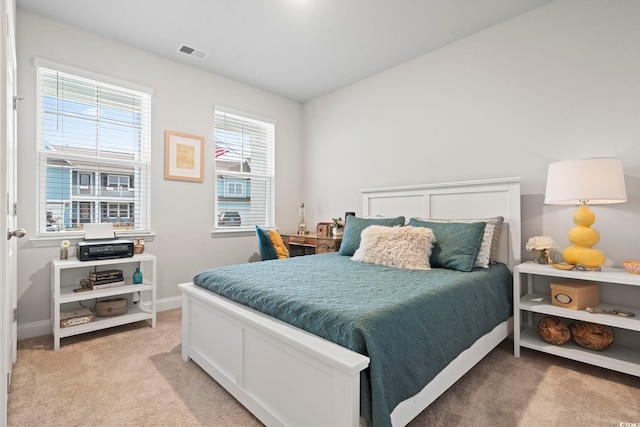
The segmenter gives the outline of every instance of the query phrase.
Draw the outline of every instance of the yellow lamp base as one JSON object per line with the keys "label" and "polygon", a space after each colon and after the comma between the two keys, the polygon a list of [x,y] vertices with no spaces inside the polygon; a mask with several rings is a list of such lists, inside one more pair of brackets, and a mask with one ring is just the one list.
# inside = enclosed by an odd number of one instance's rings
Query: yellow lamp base
{"label": "yellow lamp base", "polygon": [[567,263],[576,265],[580,269],[600,271],[600,266],[604,264],[606,260],[606,256],[601,250],[597,249],[574,246],[566,248],[563,252],[563,257]]}
{"label": "yellow lamp base", "polygon": [[576,226],[568,232],[568,237],[570,241],[574,246],[566,248],[563,252],[563,257],[567,263],[577,265],[580,269],[600,271],[600,266],[606,262],[606,255],[600,250],[591,247],[599,242],[600,236],[596,230],[590,227],[595,221],[595,216],[585,203],[579,207],[574,215],[573,219]]}

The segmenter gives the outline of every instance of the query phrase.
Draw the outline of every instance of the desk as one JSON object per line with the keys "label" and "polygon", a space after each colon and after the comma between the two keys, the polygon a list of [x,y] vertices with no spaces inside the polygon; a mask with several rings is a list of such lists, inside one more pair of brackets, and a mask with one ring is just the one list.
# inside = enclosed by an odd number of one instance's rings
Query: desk
{"label": "desk", "polygon": [[336,236],[319,236],[313,233],[302,235],[295,233],[281,233],[282,240],[288,247],[291,256],[307,255],[324,253],[337,252],[340,247],[342,239],[342,235]]}

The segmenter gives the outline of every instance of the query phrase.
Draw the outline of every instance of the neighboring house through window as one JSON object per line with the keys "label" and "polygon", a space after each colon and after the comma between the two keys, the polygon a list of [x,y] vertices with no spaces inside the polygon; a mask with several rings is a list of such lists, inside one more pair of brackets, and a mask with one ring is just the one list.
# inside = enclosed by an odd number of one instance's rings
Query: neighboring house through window
{"label": "neighboring house through window", "polygon": [[81,232],[85,223],[111,222],[118,231],[150,232],[150,151],[151,89],[36,58],[38,74],[38,192],[39,196],[37,228],[39,234],[55,232]]}
{"label": "neighboring house through window", "polygon": [[216,191],[215,204],[216,219],[214,228],[229,230],[228,225],[243,228],[252,228],[257,225],[270,227],[274,225],[274,177],[275,121],[232,110],[225,107],[216,106],[214,125]]}

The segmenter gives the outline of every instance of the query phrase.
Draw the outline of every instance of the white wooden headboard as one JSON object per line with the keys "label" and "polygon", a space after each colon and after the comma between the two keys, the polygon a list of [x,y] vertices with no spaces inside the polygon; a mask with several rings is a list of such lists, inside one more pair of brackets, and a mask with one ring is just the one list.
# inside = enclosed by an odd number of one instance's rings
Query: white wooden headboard
{"label": "white wooden headboard", "polygon": [[460,219],[467,218],[484,218],[502,215],[505,219],[500,239],[498,258],[512,269],[521,262],[521,223],[520,200],[520,177],[511,178],[419,185],[361,190],[362,196],[362,215],[371,217],[380,216],[404,216],[408,221],[411,217]]}

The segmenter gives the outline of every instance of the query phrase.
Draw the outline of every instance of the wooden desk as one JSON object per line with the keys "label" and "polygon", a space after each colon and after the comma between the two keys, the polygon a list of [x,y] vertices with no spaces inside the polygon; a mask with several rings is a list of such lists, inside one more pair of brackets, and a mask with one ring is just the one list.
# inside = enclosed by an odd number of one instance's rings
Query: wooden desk
{"label": "wooden desk", "polygon": [[282,240],[287,245],[290,252],[290,256],[308,255],[324,253],[337,252],[340,247],[342,239],[342,235],[336,236],[318,236],[314,233],[300,235],[294,232],[295,233],[281,233]]}

